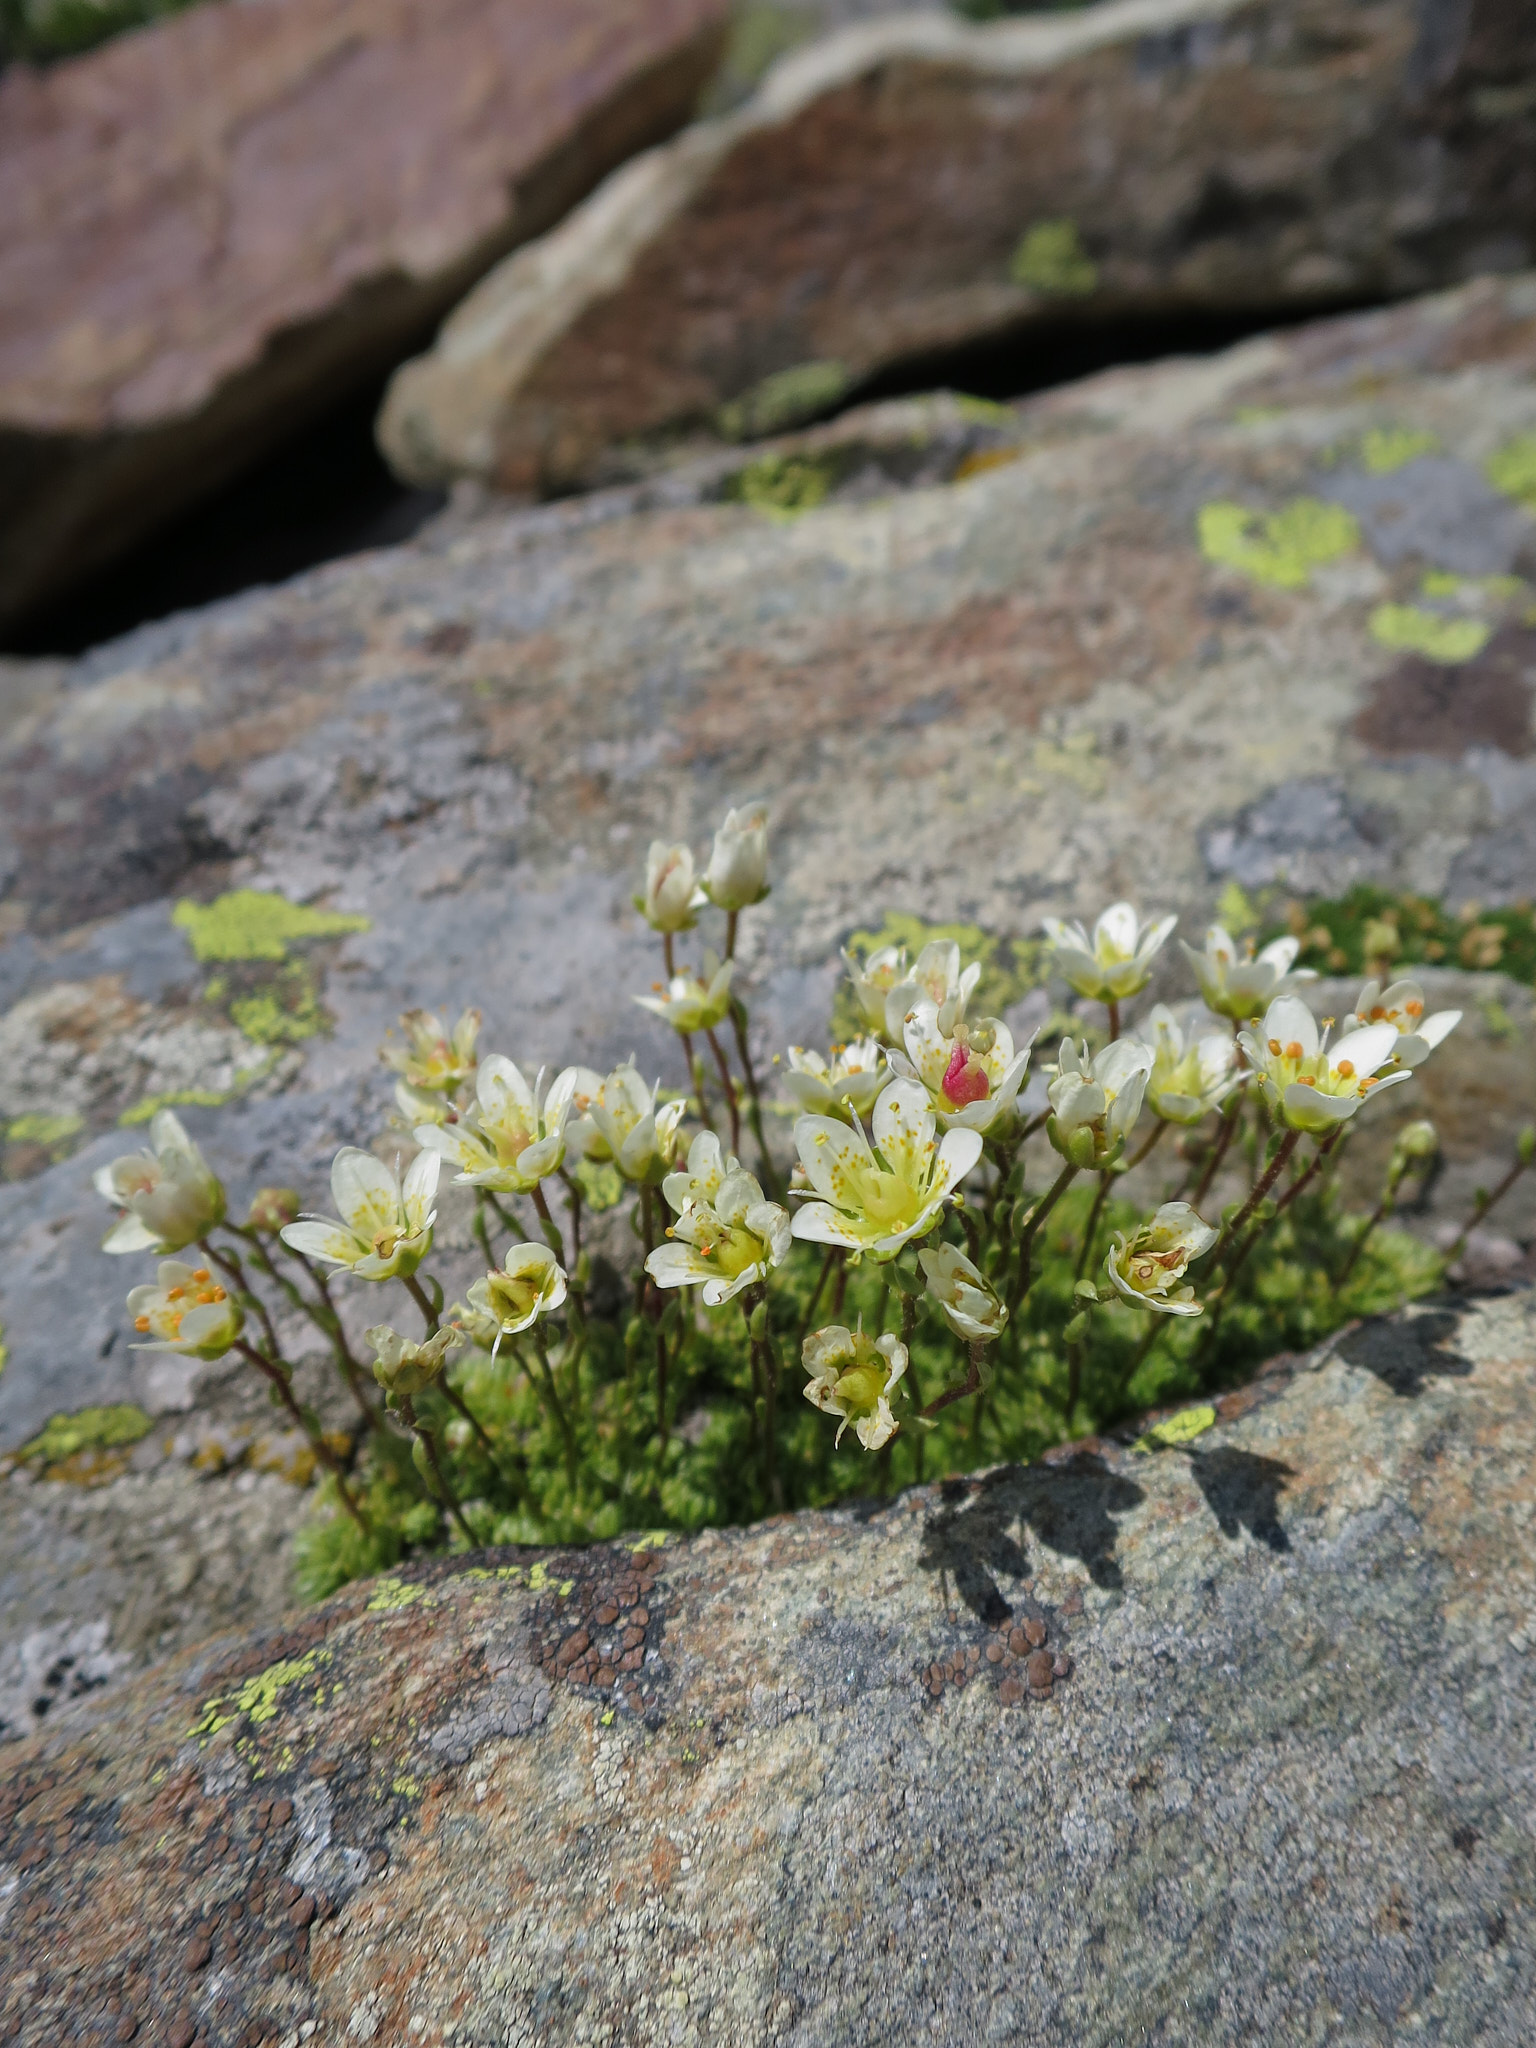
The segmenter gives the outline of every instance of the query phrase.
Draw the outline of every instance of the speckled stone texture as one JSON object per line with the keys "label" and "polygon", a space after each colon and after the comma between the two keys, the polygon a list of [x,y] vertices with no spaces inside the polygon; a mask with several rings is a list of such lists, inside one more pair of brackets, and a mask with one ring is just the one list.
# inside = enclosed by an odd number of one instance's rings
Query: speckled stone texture
{"label": "speckled stone texture", "polygon": [[62,591],[333,405],[389,370],[493,261],[551,224],[615,165],[679,127],[719,56],[726,0],[261,0],[261,5],[203,6],[42,71],[17,63],[0,80],[0,623]]}
{"label": "speckled stone texture", "polygon": [[[760,1068],[787,1043],[824,1044],[841,940],[893,910],[1029,937],[1044,912],[1092,913],[1122,892],[1199,930],[1227,882],[1335,892],[1361,876],[1462,901],[1529,896],[1536,871],[1536,768],[1531,754],[1536,518],[1486,465],[1536,429],[1536,279],[1521,278],[1253,342],[1222,356],[1109,374],[1002,413],[939,397],[855,413],[777,449],[825,476],[826,502],[793,520],[727,498],[744,455],[715,453],[631,487],[533,511],[453,515],[416,542],[145,629],[66,667],[0,670],[0,1168],[0,1450],[13,1451],[55,1411],[132,1399],[158,1419],[131,1467],[85,1506],[68,1484],[0,1479],[0,1682],[14,1698],[30,1634],[106,1626],[102,1652],[137,1660],[280,1603],[281,1573],[214,1564],[175,1591],[201,1515],[224,1545],[252,1478],[265,1516],[306,1496],[253,1468],[252,1429],[214,1380],[175,1374],[130,1350],[121,1299],[143,1262],[104,1258],[92,1170],[138,1140],[117,1118],[177,1090],[229,1099],[182,1112],[242,1203],[273,1179],[322,1199],[333,1148],[380,1137],[390,1094],[375,1047],[407,1003],[484,1004],[487,1042],[526,1062],[622,1059],[680,1082],[676,1044],[627,998],[656,979],[655,949],[629,901],[652,835],[706,837],[729,803],[761,794],[772,807],[773,894],[741,924]],[[1513,1127],[1536,1111],[1531,992],[1499,974],[1443,970],[1431,993],[1468,1017],[1414,1085],[1389,1094],[1352,1150],[1368,1193],[1397,1119],[1429,1111],[1441,1125],[1446,1163],[1419,1228],[1454,1220],[1504,1171]],[[171,918],[177,901],[243,886],[367,917],[370,929],[308,946],[317,1034],[290,1046],[250,1045]],[[1360,542],[1285,589],[1201,553],[1200,509],[1221,500],[1267,514],[1305,497],[1356,509]],[[1417,604],[1429,570],[1513,581],[1455,586],[1490,634],[1480,655],[1448,666],[1380,643],[1370,624],[1383,603]],[[446,1202],[438,1247],[450,1288],[472,1277],[467,1209]],[[1495,1218],[1517,1265],[1536,1218],[1523,1191]],[[1378,465],[1406,429],[1435,439],[1393,470]],[[195,1461],[207,1436],[231,1434],[225,1470]],[[24,1120],[62,1114],[79,1122],[55,1143]],[[361,1287],[343,1298],[357,1330],[378,1313]],[[1024,1029],[1051,1007],[1041,989],[1020,1004]],[[151,1586],[126,1622],[115,1587]],[[1176,959],[1154,994],[1189,989]]]}
{"label": "speckled stone texture", "polygon": [[1100,1441],[875,1507],[630,1548],[547,1554],[495,1552],[361,1586],[287,1624],[186,1655],[10,1754],[0,1809],[6,1961],[0,2025],[19,2048],[143,2038],[185,2043],[670,2044],[847,2048],[884,2041],[1266,2044],[1524,2044],[1536,2029],[1536,1713],[1532,1464],[1536,1451],[1536,1317],[1529,1294],[1352,1328],[1319,1357],[1280,1362],[1185,1447],[1148,1452]]}
{"label": "speckled stone texture", "polygon": [[1027,367],[1031,336],[1078,325],[1247,309],[1255,316],[1431,290],[1484,269],[1516,269],[1536,253],[1536,100],[1530,87],[1536,4],[1527,0],[1114,0],[1110,4],[977,25],[932,10],[859,22],[783,60],[749,103],[624,167],[551,234],[495,268],[452,315],[432,351],[396,372],[380,421],[381,446],[402,477],[432,485],[466,475],[517,491],[563,489],[633,459],[633,444],[717,422],[723,432],[771,431],[812,415],[869,377],[983,340],[1012,335]]}

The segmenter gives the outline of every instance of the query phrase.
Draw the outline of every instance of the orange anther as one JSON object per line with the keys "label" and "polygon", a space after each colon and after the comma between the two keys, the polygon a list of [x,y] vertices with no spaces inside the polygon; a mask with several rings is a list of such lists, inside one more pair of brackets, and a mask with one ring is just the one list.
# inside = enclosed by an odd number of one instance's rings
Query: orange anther
{"label": "orange anther", "polygon": [[1291,1060],[1300,1060],[1304,1055],[1304,1050],[1300,1042],[1292,1041],[1285,1046],[1285,1057]]}
{"label": "orange anther", "polygon": [[208,1282],[211,1277],[210,1269],[199,1268],[194,1270],[192,1278],[200,1284]]}
{"label": "orange anther", "polygon": [[167,1300],[173,1302],[181,1299],[184,1295],[186,1290],[178,1285],[169,1290],[167,1294]]}
{"label": "orange anther", "polygon": [[1355,1069],[1352,1061],[1346,1059],[1340,1061],[1337,1066],[1336,1071],[1339,1076],[1346,1079],[1354,1077]]}
{"label": "orange anther", "polygon": [[151,1322],[149,1317],[141,1315],[135,1319],[135,1329],[141,1333],[147,1333],[151,1327]]}
{"label": "orange anther", "polygon": [[1422,1015],[1424,1006],[1422,1002],[1414,1000],[1404,1004],[1405,1014],[1415,1019]]}
{"label": "orange anther", "polygon": [[1281,1043],[1277,1040],[1272,1038],[1268,1042],[1268,1049],[1272,1057],[1280,1057],[1282,1052]]}

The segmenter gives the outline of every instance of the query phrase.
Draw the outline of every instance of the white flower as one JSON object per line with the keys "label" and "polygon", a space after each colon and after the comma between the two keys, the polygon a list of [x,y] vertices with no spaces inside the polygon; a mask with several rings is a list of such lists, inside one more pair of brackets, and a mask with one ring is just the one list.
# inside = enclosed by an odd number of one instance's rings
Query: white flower
{"label": "white flower", "polygon": [[677,1129],[687,1106],[681,1098],[657,1108],[659,1084],[648,1090],[630,1059],[599,1081],[595,1094],[586,1094],[591,1070],[571,1069],[573,1096],[588,1100],[585,1156],[600,1161],[611,1160],[624,1180],[654,1186],[662,1181],[674,1161]]}
{"label": "white flower", "polygon": [[880,1449],[899,1428],[890,1405],[890,1396],[908,1368],[908,1349],[889,1332],[876,1340],[834,1324],[807,1335],[801,1355],[804,1369],[810,1377],[803,1394],[812,1405],[841,1419],[835,1442],[839,1445],[850,1420],[861,1444],[871,1452]]}
{"label": "white flower", "polygon": [[204,1237],[224,1220],[226,1201],[223,1186],[172,1111],[160,1110],[150,1125],[150,1151],[120,1157],[96,1172],[93,1185],[104,1198],[127,1212],[107,1235],[102,1249],[115,1254],[147,1250],[171,1254]]}
{"label": "white flower", "polygon": [[171,1258],[159,1262],[156,1284],[136,1286],[126,1298],[137,1331],[153,1337],[153,1342],[135,1345],[134,1349],[168,1351],[212,1361],[225,1355],[242,1332],[244,1318],[241,1310],[207,1267],[193,1267]]}
{"label": "white flower", "polygon": [[1354,1012],[1343,1021],[1346,1032],[1385,1022],[1391,1023],[1399,1035],[1392,1054],[1400,1065],[1411,1070],[1421,1064],[1461,1021],[1461,1010],[1446,1010],[1424,1017],[1424,995],[1420,985],[1408,978],[1393,983],[1383,992],[1374,979],[1364,983]]}
{"label": "white flower", "polygon": [[1040,919],[1055,952],[1057,969],[1076,992],[1101,1003],[1118,1003],[1141,992],[1152,978],[1152,964],[1179,919],[1161,916],[1155,924],[1142,924],[1132,903],[1112,903],[1094,926],[1091,936],[1079,923],[1064,924],[1058,916]]}
{"label": "white flower", "polygon": [[1029,1063],[1030,1044],[1016,1053],[1010,1029],[996,1017],[969,1022],[964,1015],[965,995],[958,990],[940,1006],[927,997],[920,998],[906,1016],[904,1034],[907,1061],[893,1054],[892,1068],[919,1080],[933,1099],[942,1128],[961,1126],[985,1133],[1010,1115]]}
{"label": "white flower", "polygon": [[668,1174],[663,1183],[664,1197],[674,1212],[682,1214],[692,1205],[712,1206],[725,1179],[741,1170],[735,1155],[723,1153],[718,1137],[713,1131],[705,1130],[695,1136],[690,1147],[685,1168]]}
{"label": "white flower", "polygon": [[710,861],[702,880],[703,892],[713,904],[731,913],[753,905],[767,895],[766,806],[758,802],[729,811],[715,836]]}
{"label": "white flower", "polygon": [[692,851],[686,844],[669,845],[659,840],[652,842],[648,852],[644,891],[632,900],[653,930],[672,935],[691,928],[696,924],[694,912],[706,899],[697,882]]}
{"label": "white flower", "polygon": [[431,1247],[441,1156],[424,1149],[412,1163],[402,1184],[396,1172],[368,1152],[348,1146],[336,1154],[331,1177],[333,1198],[341,1220],[311,1216],[283,1228],[281,1238],[290,1248],[352,1271],[359,1278],[376,1281],[412,1275]]}
{"label": "white flower", "polygon": [[924,946],[909,976],[894,985],[886,997],[883,1029],[890,1045],[902,1046],[907,1019],[918,1002],[928,1000],[939,1010],[954,1004],[962,1015],[982,973],[980,962],[973,962],[962,971],[958,942],[934,939]]}
{"label": "white flower", "polygon": [[1146,1086],[1146,1100],[1155,1115],[1166,1124],[1193,1125],[1222,1104],[1244,1080],[1237,1063],[1236,1045],[1229,1031],[1213,1031],[1197,1038],[1166,1005],[1155,1005],[1136,1034],[1153,1050],[1153,1060]]}
{"label": "white flower", "polygon": [[451,1094],[474,1072],[476,1043],[482,1020],[479,1009],[465,1009],[451,1030],[438,1014],[419,1008],[404,1013],[399,1020],[407,1038],[404,1046],[384,1045],[379,1056],[402,1076],[408,1088],[434,1094]]}
{"label": "white flower", "polygon": [[375,1379],[390,1397],[410,1397],[421,1391],[438,1376],[448,1352],[463,1340],[463,1333],[451,1324],[443,1328],[433,1337],[417,1342],[405,1338],[386,1323],[365,1330],[365,1339],[376,1354],[373,1368]]}
{"label": "white flower", "polygon": [[1184,1276],[1189,1263],[1210,1249],[1220,1233],[1206,1225],[1189,1204],[1177,1201],[1165,1204],[1128,1239],[1121,1233],[1115,1233],[1104,1264],[1107,1276],[1119,1295],[1133,1307],[1182,1316],[1196,1316],[1203,1312]]}
{"label": "white flower", "polygon": [[912,1238],[926,1235],[936,1222],[951,1191],[975,1165],[983,1148],[981,1133],[966,1127],[952,1129],[936,1143],[936,1120],[925,1089],[917,1082],[899,1078],[889,1083],[877,1099],[872,1116],[874,1150],[861,1129],[821,1116],[802,1116],[795,1125],[795,1142],[807,1179],[821,1199],[805,1206],[793,1219],[794,1236],[890,1257]]}
{"label": "white flower", "polygon": [[682,1035],[711,1029],[722,1021],[729,1011],[734,961],[718,962],[712,953],[705,953],[703,977],[686,968],[672,977],[664,994],[633,997],[634,1001],[661,1018]]}
{"label": "white flower", "polygon": [[1080,1048],[1070,1039],[1063,1039],[1059,1050],[1057,1074],[1047,1088],[1051,1111],[1046,1130],[1051,1143],[1062,1156],[1078,1167],[1105,1167],[1117,1159],[1139,1114],[1153,1058],[1152,1049],[1135,1038],[1122,1038],[1105,1047],[1090,1064],[1086,1042]]}
{"label": "white flower", "polygon": [[567,1277],[552,1251],[543,1244],[528,1242],[511,1245],[500,1268],[492,1270],[468,1290],[468,1305],[473,1314],[496,1327],[496,1347],[504,1337],[516,1335],[532,1326],[538,1318],[558,1308],[566,1298]]}
{"label": "white flower", "polygon": [[965,1342],[987,1343],[998,1337],[1008,1320],[1008,1310],[988,1280],[962,1251],[948,1243],[918,1251],[918,1260],[926,1277],[928,1290],[938,1304],[950,1329]]}
{"label": "white flower", "polygon": [[830,1061],[815,1052],[792,1046],[788,1050],[789,1069],[784,1075],[785,1086],[802,1111],[850,1120],[851,1115],[867,1116],[886,1078],[884,1049],[875,1037],[862,1037],[834,1050]]}
{"label": "white flower", "polygon": [[714,1182],[714,1159],[701,1155],[699,1174],[692,1173],[698,1140],[690,1154],[690,1174],[669,1176],[665,1188],[670,1202],[681,1195],[683,1206],[668,1233],[669,1242],[651,1252],[645,1268],[659,1288],[702,1285],[705,1305],[717,1308],[762,1279],[788,1256],[792,1243],[789,1217],[782,1207],[765,1199],[757,1179],[732,1161],[707,1200],[703,1191]]}
{"label": "white flower", "polygon": [[1400,1036],[1394,1023],[1384,1022],[1346,1033],[1330,1051],[1305,1003],[1288,995],[1272,1002],[1258,1031],[1244,1030],[1241,1044],[1264,1089],[1265,1095],[1290,1129],[1317,1134],[1328,1132],[1355,1114],[1368,1093],[1411,1078],[1406,1066],[1383,1075],[1377,1072],[1393,1055]]}
{"label": "white flower", "polygon": [[[848,971],[854,994],[867,1029],[878,1034],[886,1034],[887,1000],[894,990],[907,982],[907,955],[905,946],[891,945],[878,950],[862,963],[845,948],[841,956]],[[899,1017],[896,1030],[891,1036],[892,1042],[899,1043],[901,1034]]]}
{"label": "white flower", "polygon": [[442,1125],[427,1122],[414,1130],[415,1141],[427,1151],[437,1153],[458,1167],[456,1183],[524,1195],[560,1166],[565,1152],[565,1126],[570,1107],[569,1087],[550,1111],[554,1090],[549,1087],[546,1070],[541,1070],[533,1089],[511,1059],[493,1054],[481,1062],[476,1075],[476,1107],[462,1119]]}
{"label": "white flower", "polygon": [[1242,955],[1229,934],[1217,923],[1206,931],[1203,950],[1198,951],[1181,941],[1181,946],[1194,970],[1205,1003],[1214,1013],[1244,1023],[1259,1015],[1268,1002],[1316,976],[1312,970],[1293,968],[1300,941],[1291,935],[1274,941],[1254,957],[1251,940]]}

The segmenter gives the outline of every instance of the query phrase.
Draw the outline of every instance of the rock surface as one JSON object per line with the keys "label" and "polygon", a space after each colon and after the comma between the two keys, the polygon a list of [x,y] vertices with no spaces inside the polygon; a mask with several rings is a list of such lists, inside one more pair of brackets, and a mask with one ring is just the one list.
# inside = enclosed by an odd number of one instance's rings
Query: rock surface
{"label": "rock surface", "polygon": [[[874,2040],[1049,2043],[1524,2044],[1536,2029],[1536,1644],[1532,1461],[1536,1456],[1536,1313],[1522,1294],[1463,1312],[1437,1306],[1344,1333],[1327,1355],[1279,1365],[1182,1446],[1144,1451],[1098,1442],[863,1510],[584,1553],[487,1553],[353,1588],[324,1607],[186,1656],[11,1753],[0,1805],[8,1958],[0,2025],[23,2048],[136,2036],[188,2042],[684,2043],[842,2048]],[[617,1681],[592,1666],[633,1641],[640,1657]]]}
{"label": "rock surface", "polygon": [[0,230],[0,625],[67,586],[347,392],[387,370],[493,260],[550,224],[614,165],[684,121],[719,52],[726,0],[266,0],[264,5],[204,6],[42,73],[14,65],[0,79],[0,186],[8,195]]}
{"label": "rock surface", "polygon": [[[161,1423],[87,1508],[69,1483],[0,1480],[0,1625],[13,1648],[32,1632],[107,1624],[154,1520],[172,1574],[170,1510],[236,1530],[249,1452],[194,1480],[197,1431],[242,1427],[217,1384],[170,1385],[128,1346],[121,1299],[140,1262],[104,1258],[92,1170],[139,1140],[116,1120],[175,1097],[241,1203],[273,1179],[321,1196],[333,1147],[380,1136],[389,1094],[374,1048],[406,1003],[484,1004],[489,1042],[528,1062],[638,1058],[649,1072],[680,1079],[675,1046],[627,999],[655,979],[654,951],[629,902],[651,836],[705,837],[728,803],[760,794],[771,802],[774,894],[742,920],[745,972],[763,1066],[787,1043],[825,1044],[839,942],[895,911],[1028,939],[1044,912],[1091,913],[1122,892],[1200,926],[1225,888],[1337,892],[1358,878],[1486,903],[1528,896],[1536,870],[1536,767],[1531,744],[1536,520],[1507,486],[1536,420],[1536,279],[1524,277],[1252,343],[1221,356],[1111,374],[1004,412],[938,397],[859,412],[770,451],[767,466],[724,454],[575,504],[447,518],[417,542],[141,631],[66,668],[0,670],[9,719],[0,738],[0,1343],[0,1449],[15,1450],[56,1411],[133,1401]],[[1363,1193],[1398,1116],[1435,1115],[1447,1162],[1419,1228],[1455,1220],[1507,1164],[1512,1128],[1536,1113],[1531,990],[1502,975],[1441,970],[1433,995],[1469,1016],[1413,1087],[1392,1091],[1362,1131]],[[199,962],[175,906],[241,887],[370,922],[292,943],[278,962]],[[212,1569],[105,1646],[130,1657],[239,1618],[245,1582]],[[1281,587],[1305,551],[1256,522],[1245,555],[1211,505],[1294,517],[1297,502],[1352,512],[1360,538]],[[1487,629],[1479,655],[1439,664],[1378,638],[1384,605]],[[465,1211],[448,1204],[440,1234],[453,1284],[474,1257]],[[1536,1222],[1526,1193],[1496,1216],[1516,1269]],[[299,1515],[306,1496],[256,1471],[262,1498]],[[1019,1021],[1038,1022],[1064,990],[1026,989]],[[92,1568],[39,1574],[50,1547]],[[1454,597],[1422,595],[1427,570],[1448,576]],[[374,1305],[355,1289],[346,1306],[361,1328]],[[1159,993],[1188,988],[1173,962]]]}
{"label": "rock surface", "polygon": [[396,372],[380,421],[381,445],[400,475],[420,483],[472,476],[518,492],[562,489],[634,458],[629,445],[713,422],[730,437],[775,431],[821,412],[876,373],[1009,333],[1027,365],[1029,333],[1192,311],[1268,313],[1422,291],[1484,269],[1514,269],[1536,252],[1536,15],[1529,0],[1385,0],[1341,12],[1333,0],[1117,0],[1073,13],[973,26],[936,12],[859,22],[782,62],[750,103],[624,168],[555,232],[491,272],[449,320],[431,353]]}

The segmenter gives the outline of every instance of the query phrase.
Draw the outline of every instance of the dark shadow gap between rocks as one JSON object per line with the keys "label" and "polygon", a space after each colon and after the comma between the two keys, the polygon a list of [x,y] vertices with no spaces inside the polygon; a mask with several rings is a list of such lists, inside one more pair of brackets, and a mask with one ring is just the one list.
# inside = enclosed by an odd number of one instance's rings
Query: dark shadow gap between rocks
{"label": "dark shadow gap between rocks", "polygon": [[394,478],[377,450],[372,431],[384,384],[374,379],[305,428],[284,438],[254,467],[67,594],[28,616],[6,632],[0,654],[72,656],[147,622],[286,578],[329,561],[407,540],[446,503],[446,494],[403,486]]}
{"label": "dark shadow gap between rocks", "polygon": [[[407,540],[446,503],[445,494],[400,485],[380,457],[372,430],[386,382],[381,378],[337,403],[320,421],[286,438],[260,461],[135,550],[81,583],[71,593],[27,615],[5,633],[0,655],[74,656],[145,623],[288,577],[347,555]],[[1145,364],[1168,356],[1213,354],[1255,334],[1301,323],[1341,308],[1322,306],[1305,309],[1251,308],[1218,315],[1185,310],[1152,317],[1087,319],[1070,315],[908,361],[857,387],[839,408],[945,387],[1001,402],[1024,398],[1115,366]]]}

